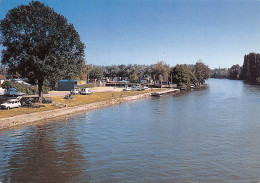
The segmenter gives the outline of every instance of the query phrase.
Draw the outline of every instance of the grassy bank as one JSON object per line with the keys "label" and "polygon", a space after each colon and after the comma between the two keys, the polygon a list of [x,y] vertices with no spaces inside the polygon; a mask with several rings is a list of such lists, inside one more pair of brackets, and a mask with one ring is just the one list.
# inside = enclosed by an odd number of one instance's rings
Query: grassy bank
{"label": "grassy bank", "polygon": [[[61,108],[65,106],[70,107],[99,102],[108,100],[113,99],[124,97],[137,95],[151,92],[149,91],[129,91],[125,92],[110,92],[94,93],[91,95],[74,95],[74,99],[64,99],[64,96],[61,96],[51,97],[54,103],[50,104],[44,104],[45,107],[35,108],[19,108],[7,110],[0,110],[0,118],[3,118],[15,116],[24,114],[28,114],[36,112],[47,111]],[[160,90],[158,89],[154,89],[153,91]]]}

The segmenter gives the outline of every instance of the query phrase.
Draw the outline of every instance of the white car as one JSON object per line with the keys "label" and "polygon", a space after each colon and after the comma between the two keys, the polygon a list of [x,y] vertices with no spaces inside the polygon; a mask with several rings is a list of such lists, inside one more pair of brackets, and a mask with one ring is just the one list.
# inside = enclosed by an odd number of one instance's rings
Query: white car
{"label": "white car", "polygon": [[126,87],[122,90],[125,91],[131,91],[132,90],[131,87]]}
{"label": "white car", "polygon": [[15,108],[19,108],[21,105],[20,101],[17,99],[10,99],[0,105],[1,107],[1,109],[8,109]]}
{"label": "white car", "polygon": [[143,86],[143,90],[148,90],[149,88],[147,86]]}
{"label": "white car", "polygon": [[77,89],[73,89],[69,92],[73,95],[75,95],[80,93],[80,89],[79,89],[75,88]]}
{"label": "white car", "polygon": [[88,88],[82,88],[80,92],[80,94],[85,95],[91,95],[93,92]]}
{"label": "white car", "polygon": [[134,91],[142,91],[143,90],[141,86],[135,86],[135,85],[130,88]]}

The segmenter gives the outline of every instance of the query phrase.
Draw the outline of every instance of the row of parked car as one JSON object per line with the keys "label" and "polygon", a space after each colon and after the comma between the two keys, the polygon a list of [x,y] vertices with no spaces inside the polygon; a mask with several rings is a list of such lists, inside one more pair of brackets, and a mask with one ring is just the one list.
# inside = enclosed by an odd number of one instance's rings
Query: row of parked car
{"label": "row of parked car", "polygon": [[123,90],[124,91],[143,91],[149,89],[147,86],[137,85],[133,85],[132,87],[128,87],[127,84]]}
{"label": "row of parked car", "polygon": [[[9,109],[23,107],[37,107],[37,105],[33,104],[39,100],[36,98],[25,97],[18,96],[18,97],[14,98],[16,97],[10,98],[9,96],[9,99],[5,100],[0,106],[1,109]],[[42,103],[46,104],[47,103],[52,103],[52,99],[50,98],[43,98]]]}
{"label": "row of parked car", "polygon": [[73,89],[69,92],[73,95],[78,95],[76,94],[86,95],[90,95],[94,93],[88,88],[76,88],[74,89]]}

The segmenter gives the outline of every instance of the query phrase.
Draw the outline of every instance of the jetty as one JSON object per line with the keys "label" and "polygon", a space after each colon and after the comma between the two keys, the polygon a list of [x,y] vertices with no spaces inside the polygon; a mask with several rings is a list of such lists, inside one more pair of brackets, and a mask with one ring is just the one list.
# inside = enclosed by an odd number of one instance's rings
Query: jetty
{"label": "jetty", "polygon": [[151,96],[154,96],[159,97],[166,94],[175,93],[180,92],[180,89],[169,89],[171,90],[160,91],[152,93],[151,92]]}

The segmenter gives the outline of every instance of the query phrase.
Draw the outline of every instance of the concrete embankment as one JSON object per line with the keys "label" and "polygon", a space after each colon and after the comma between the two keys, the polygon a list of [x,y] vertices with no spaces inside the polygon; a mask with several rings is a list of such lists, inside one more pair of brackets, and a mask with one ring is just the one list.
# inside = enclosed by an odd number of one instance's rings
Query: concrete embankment
{"label": "concrete embankment", "polygon": [[28,114],[19,115],[11,117],[5,118],[0,119],[0,129],[9,128],[18,125],[22,125],[28,123],[47,119],[64,115],[70,114],[74,114],[81,111],[86,111],[96,109],[103,107],[115,105],[130,101],[139,99],[151,95],[148,93],[144,94],[114,99],[109,100],[100,102],[82,105],[81,106],[69,107],[59,109],[48,111],[39,112]]}

